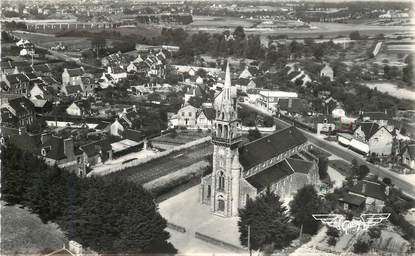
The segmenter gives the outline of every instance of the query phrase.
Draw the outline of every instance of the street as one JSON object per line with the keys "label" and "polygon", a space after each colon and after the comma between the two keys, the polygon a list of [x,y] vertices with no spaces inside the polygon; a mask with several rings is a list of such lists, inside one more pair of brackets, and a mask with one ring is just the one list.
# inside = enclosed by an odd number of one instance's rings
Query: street
{"label": "street", "polygon": [[[405,180],[404,176],[377,166],[373,164],[368,162],[356,153],[350,150],[336,146],[325,140],[320,138],[316,135],[306,131],[299,129],[306,136],[310,143],[311,143],[318,147],[322,148],[332,154],[336,155],[341,158],[345,160],[350,162],[354,159],[356,159],[359,165],[363,164],[369,167],[371,173],[377,175],[381,178],[390,178],[393,184],[398,187],[408,196],[415,199],[415,185],[409,181]],[[273,115],[260,108],[251,104],[242,103],[242,104],[266,115],[272,116]],[[277,127],[287,127],[292,125],[282,120],[274,117]]]}

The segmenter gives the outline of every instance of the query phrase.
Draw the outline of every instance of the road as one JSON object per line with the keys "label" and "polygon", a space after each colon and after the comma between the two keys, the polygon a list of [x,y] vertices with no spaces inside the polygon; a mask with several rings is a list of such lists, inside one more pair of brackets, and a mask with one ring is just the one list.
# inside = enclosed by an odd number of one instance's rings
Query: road
{"label": "road", "polygon": [[[350,162],[355,158],[360,165],[364,164],[369,167],[371,173],[375,174],[382,178],[386,177],[391,179],[392,183],[398,187],[407,195],[415,199],[415,184],[411,183],[410,181],[406,180],[404,175],[400,175],[396,173],[375,165],[366,161],[363,157],[355,152],[337,145],[333,145],[333,144],[319,137],[315,134],[300,129],[307,138],[309,142],[316,146],[321,148],[332,154],[336,155],[341,158],[345,160]],[[284,128],[290,126],[290,124],[280,119],[274,117],[277,127],[282,127]],[[244,103],[244,105],[250,108],[267,115],[272,116],[272,115],[264,110],[252,105]]]}

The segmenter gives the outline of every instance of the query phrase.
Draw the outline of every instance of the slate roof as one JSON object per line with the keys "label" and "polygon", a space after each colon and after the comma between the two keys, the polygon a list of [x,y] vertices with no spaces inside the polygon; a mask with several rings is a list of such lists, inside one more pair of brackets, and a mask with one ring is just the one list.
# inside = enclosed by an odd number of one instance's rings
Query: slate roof
{"label": "slate roof", "polygon": [[368,140],[378,131],[380,127],[377,123],[371,122],[363,122],[358,125],[362,128],[361,129],[365,135],[365,139]]}
{"label": "slate roof", "polygon": [[63,139],[58,137],[53,136],[49,136],[46,140],[42,146],[42,148],[46,148],[46,157],[52,159],[57,160],[61,160],[66,158],[65,154],[64,153],[64,143]]}
{"label": "slate roof", "polygon": [[16,111],[16,115],[21,116],[19,115],[24,115],[32,113],[35,111],[33,103],[28,99],[24,97],[20,97],[15,99],[9,100],[8,104],[9,104],[11,108],[12,108]]}
{"label": "slate roof", "polygon": [[50,67],[46,64],[37,64],[39,65],[34,65],[33,68],[34,72],[48,73],[52,71],[51,70]]}
{"label": "slate roof", "polygon": [[82,92],[82,89],[80,85],[68,85],[64,88],[66,88],[67,94],[73,94],[75,93]]}
{"label": "slate roof", "polygon": [[363,118],[369,118],[371,120],[388,120],[390,119],[387,113],[383,112],[364,112],[362,115]]}
{"label": "slate roof", "polygon": [[272,134],[246,144],[239,148],[239,161],[246,171],[247,170],[256,165],[262,163],[267,160],[271,158],[287,151],[290,149],[303,144],[307,142],[306,138],[298,129],[292,126],[276,132]]}
{"label": "slate roof", "polygon": [[338,199],[341,203],[342,202],[356,206],[363,206],[361,205],[365,203],[365,198],[363,197],[358,196],[351,194],[347,193],[342,196],[342,197]]}
{"label": "slate roof", "polygon": [[307,110],[307,101],[303,99],[293,98],[295,99],[291,99],[292,100],[291,107],[289,107],[289,103],[290,99],[283,99],[279,99],[278,104],[279,108],[282,110],[295,113],[300,113]]}
{"label": "slate roof", "polygon": [[205,108],[204,107],[203,112],[208,120],[212,120],[215,119],[215,109],[213,108]]}
{"label": "slate roof", "polygon": [[406,146],[406,151],[407,149],[409,156],[410,154],[411,159],[415,159],[415,144],[411,144]]}
{"label": "slate roof", "polygon": [[98,123],[98,125],[93,129],[98,130],[103,130],[107,128],[107,127],[111,125],[109,122],[106,122],[102,121]]}
{"label": "slate roof", "polygon": [[287,158],[286,160],[288,163],[292,168],[294,172],[308,174],[311,168],[313,167],[314,163],[309,161],[304,160],[295,158]]}
{"label": "slate roof", "polygon": [[34,80],[39,79],[37,78],[39,77],[32,72],[28,72],[30,73],[26,73],[26,75],[29,79],[30,80]]}
{"label": "slate roof", "polygon": [[[109,151],[112,149],[109,141],[105,139],[97,141],[84,145],[80,146],[79,149],[85,153],[86,153],[87,156],[90,157],[97,155],[101,152],[99,151],[105,152]],[[103,158],[105,155],[106,154],[103,154]]]}
{"label": "slate roof", "polygon": [[246,180],[259,191],[261,191],[269,186],[282,179],[294,173],[292,170],[284,160],[252,176],[247,178]]}
{"label": "slate roof", "polygon": [[19,84],[21,82],[29,82],[29,78],[25,75],[20,73],[16,74],[6,75],[5,77],[7,81],[9,81],[10,84]]}
{"label": "slate roof", "polygon": [[70,77],[74,77],[81,76],[85,74],[84,70],[81,68],[75,68],[73,69],[67,69],[67,71]]}
{"label": "slate roof", "polygon": [[360,181],[350,189],[350,192],[377,199],[384,201],[386,198],[385,191],[385,187],[382,185],[378,183],[366,181],[367,180],[363,180],[361,181]]}
{"label": "slate roof", "polygon": [[44,76],[40,79],[42,79],[44,83],[49,85],[59,83],[53,78],[48,76]]}
{"label": "slate roof", "polygon": [[137,142],[141,142],[144,138],[145,137],[143,133],[140,131],[135,130],[131,129],[125,129],[122,135],[124,139],[128,139]]}

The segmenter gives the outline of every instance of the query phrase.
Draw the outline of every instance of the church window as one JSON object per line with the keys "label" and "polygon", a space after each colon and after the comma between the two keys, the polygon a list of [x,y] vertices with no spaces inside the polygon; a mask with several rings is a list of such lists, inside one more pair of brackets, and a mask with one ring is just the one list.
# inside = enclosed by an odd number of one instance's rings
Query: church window
{"label": "church window", "polygon": [[225,203],[223,199],[223,198],[220,197],[218,200],[218,211],[222,211],[222,213],[225,209]]}
{"label": "church window", "polygon": [[224,120],[225,119],[224,116],[224,112],[222,112],[222,118],[220,119]]}
{"label": "church window", "polygon": [[190,112],[188,112],[188,116],[191,117],[192,115],[192,113]]}
{"label": "church window", "polygon": [[219,173],[218,182],[218,190],[220,191],[224,191],[225,184],[225,180],[224,173],[222,172]]}
{"label": "church window", "polygon": [[210,198],[211,196],[211,187],[209,184],[207,187],[207,198]]}
{"label": "church window", "polygon": [[219,166],[222,167],[224,166],[224,164],[222,160],[219,161]]}

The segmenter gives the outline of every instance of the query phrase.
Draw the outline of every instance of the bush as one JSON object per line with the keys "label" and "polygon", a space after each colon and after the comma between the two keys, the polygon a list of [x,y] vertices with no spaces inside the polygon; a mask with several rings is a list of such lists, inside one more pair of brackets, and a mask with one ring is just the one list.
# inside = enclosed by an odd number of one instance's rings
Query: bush
{"label": "bush", "polygon": [[370,248],[368,243],[364,241],[358,240],[354,245],[353,252],[356,253],[360,254],[362,253],[366,253],[368,252]]}
{"label": "bush", "polygon": [[338,238],[339,236],[339,230],[333,227],[329,227],[326,233],[329,236],[334,238]]}
{"label": "bush", "polygon": [[337,239],[336,238],[331,236],[327,241],[328,245],[333,246],[335,246],[337,242]]}
{"label": "bush", "polygon": [[326,157],[320,157],[319,160],[318,165],[319,171],[319,175],[320,179],[325,179],[328,175],[327,171],[328,167],[328,158]]}

